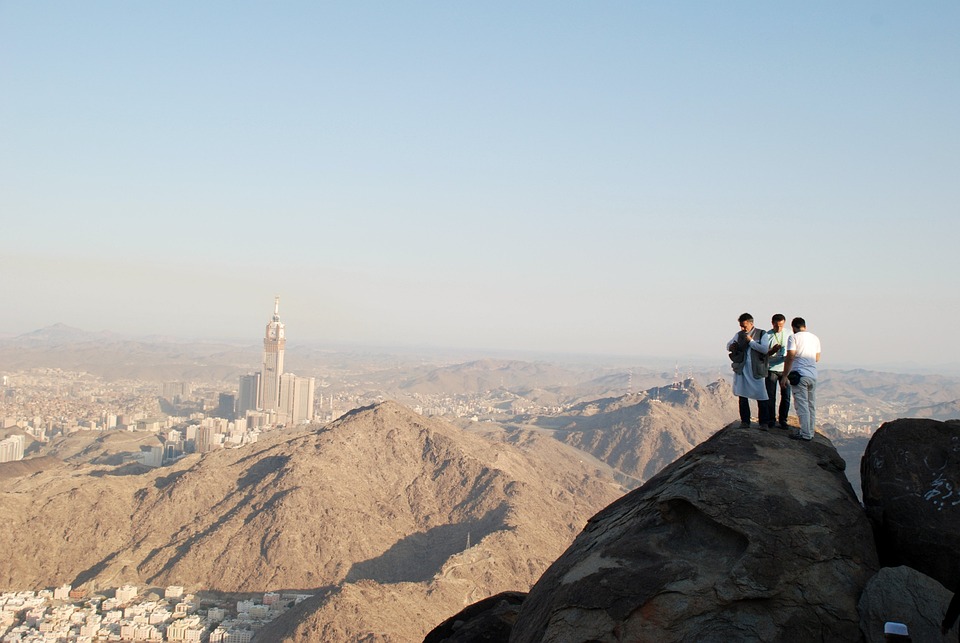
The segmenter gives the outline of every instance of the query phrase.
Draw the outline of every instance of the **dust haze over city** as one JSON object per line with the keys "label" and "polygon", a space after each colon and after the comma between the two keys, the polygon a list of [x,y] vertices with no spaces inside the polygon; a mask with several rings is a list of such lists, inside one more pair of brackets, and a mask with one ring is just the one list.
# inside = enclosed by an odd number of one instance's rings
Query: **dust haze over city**
{"label": "dust haze over city", "polygon": [[[960,314],[955,241],[960,231],[960,8],[952,3],[675,4],[341,3],[0,3],[0,302],[0,460],[0,502],[15,528],[0,545],[14,549],[17,529],[43,535],[0,571],[0,592],[65,589],[108,598],[136,590],[140,606],[165,600],[209,640],[259,635],[259,640],[416,640],[466,604],[507,589],[527,591],[596,513],[738,418],[726,345],[747,310],[765,330],[773,313],[802,317],[823,342],[818,427],[847,462],[846,475],[859,495],[859,455],[878,426],[901,416],[947,420],[960,416],[960,349],[937,329]],[[53,511],[34,516],[29,500],[40,497]]]}

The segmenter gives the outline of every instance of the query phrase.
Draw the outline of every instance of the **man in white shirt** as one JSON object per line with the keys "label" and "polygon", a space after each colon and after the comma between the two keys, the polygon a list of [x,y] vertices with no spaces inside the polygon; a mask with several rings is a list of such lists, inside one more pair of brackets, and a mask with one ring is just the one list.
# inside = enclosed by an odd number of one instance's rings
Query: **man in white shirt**
{"label": "man in white shirt", "polygon": [[[800,423],[799,431],[791,435],[790,438],[808,441],[814,437],[816,418],[816,408],[815,395],[817,376],[817,365],[821,356],[821,346],[819,338],[806,330],[806,324],[804,318],[796,317],[791,322],[793,333],[787,340],[787,351],[784,363],[784,369],[790,382],[794,404]],[[794,371],[797,376],[791,376]]]}

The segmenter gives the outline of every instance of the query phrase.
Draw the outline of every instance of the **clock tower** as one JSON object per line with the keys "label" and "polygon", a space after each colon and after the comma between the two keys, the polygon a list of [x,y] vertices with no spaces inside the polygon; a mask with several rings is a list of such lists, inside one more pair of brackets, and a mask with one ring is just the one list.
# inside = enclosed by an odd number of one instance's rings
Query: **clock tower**
{"label": "clock tower", "polygon": [[266,326],[260,383],[261,383],[261,406],[263,410],[279,410],[280,394],[280,383],[283,372],[283,365],[285,342],[284,324],[280,321],[279,312],[279,297],[275,297],[275,308],[274,313],[270,321]]}

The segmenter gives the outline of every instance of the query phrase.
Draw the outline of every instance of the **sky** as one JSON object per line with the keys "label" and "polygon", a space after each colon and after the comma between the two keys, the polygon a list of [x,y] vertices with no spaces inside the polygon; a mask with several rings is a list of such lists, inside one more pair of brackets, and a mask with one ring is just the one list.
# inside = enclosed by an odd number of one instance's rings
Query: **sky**
{"label": "sky", "polygon": [[960,2],[408,2],[65,2],[0,0],[0,335],[16,335],[60,322],[87,330],[215,339],[261,338],[277,295],[290,341],[722,359],[741,312],[751,312],[763,328],[773,313],[804,317],[822,342],[825,366],[917,365],[928,368],[960,364],[950,322],[960,318]]}

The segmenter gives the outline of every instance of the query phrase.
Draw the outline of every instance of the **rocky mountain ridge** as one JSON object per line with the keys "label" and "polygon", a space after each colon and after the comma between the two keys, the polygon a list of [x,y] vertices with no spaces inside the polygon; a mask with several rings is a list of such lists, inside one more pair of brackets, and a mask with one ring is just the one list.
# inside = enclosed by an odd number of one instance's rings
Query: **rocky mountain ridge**
{"label": "rocky mountain ridge", "polygon": [[[0,480],[0,505],[8,524],[0,534],[0,549],[8,553],[0,563],[0,588],[43,588],[65,583],[90,588],[114,587],[126,583],[246,592],[293,589],[316,592],[315,612],[289,628],[296,641],[298,628],[321,628],[337,640],[350,640],[373,631],[390,634],[386,640],[416,640],[446,613],[509,586],[528,587],[580,528],[587,517],[622,493],[621,487],[566,446],[539,434],[513,435],[509,444],[474,435],[436,419],[425,418],[393,402],[357,410],[318,430],[280,435],[241,449],[189,456],[169,468],[133,472],[110,464],[68,464],[29,475]],[[390,607],[407,618],[378,620],[378,614]]]}
{"label": "rocky mountain ridge", "polygon": [[593,455],[626,476],[625,484],[634,488],[654,475],[665,466],[709,437],[717,430],[738,417],[737,401],[728,382],[720,380],[704,386],[691,378],[675,386],[655,387],[643,392],[581,403],[564,412],[549,416],[540,416],[526,419],[528,424],[550,430],[555,438]]}

